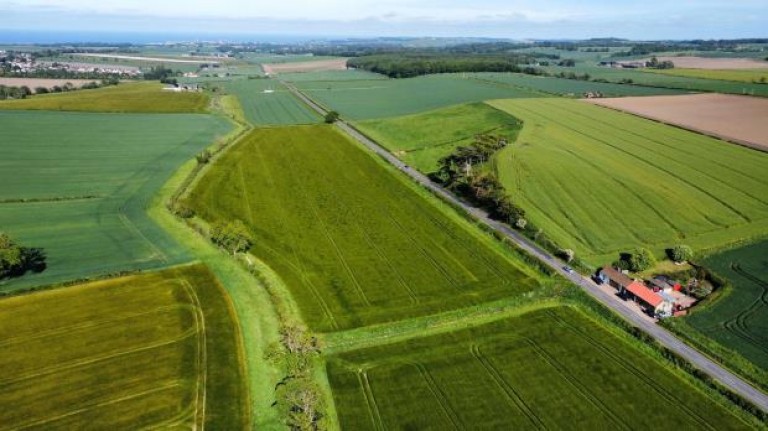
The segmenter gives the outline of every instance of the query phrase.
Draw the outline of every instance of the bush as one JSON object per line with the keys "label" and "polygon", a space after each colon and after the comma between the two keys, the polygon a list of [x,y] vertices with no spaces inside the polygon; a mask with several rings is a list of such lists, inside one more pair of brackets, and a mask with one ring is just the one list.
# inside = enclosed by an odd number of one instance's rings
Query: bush
{"label": "bush", "polygon": [[232,253],[233,255],[239,252],[245,252],[249,250],[253,243],[252,236],[243,222],[238,219],[233,222],[222,223],[220,222],[213,225],[210,232],[210,237],[212,242],[222,248]]}
{"label": "bush", "polygon": [[333,124],[334,123],[338,120],[340,116],[338,112],[334,111],[330,111],[324,116],[325,123],[329,124]]}
{"label": "bush", "polygon": [[693,255],[693,251],[691,247],[686,245],[677,245],[668,250],[668,254],[671,260],[675,262],[680,263],[688,261],[692,259]]}
{"label": "bush", "polygon": [[205,150],[195,156],[198,163],[199,164],[205,164],[209,163],[212,157],[212,155],[210,151],[209,150]]}

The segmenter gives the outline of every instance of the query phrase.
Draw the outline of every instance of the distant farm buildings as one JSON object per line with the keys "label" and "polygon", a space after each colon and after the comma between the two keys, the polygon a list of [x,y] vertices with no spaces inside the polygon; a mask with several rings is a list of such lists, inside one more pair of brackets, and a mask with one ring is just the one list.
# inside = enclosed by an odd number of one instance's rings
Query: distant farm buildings
{"label": "distant farm buildings", "polygon": [[646,62],[642,61],[614,61],[611,60],[607,61],[602,61],[598,64],[603,67],[620,68],[633,69],[642,68],[646,68]]}

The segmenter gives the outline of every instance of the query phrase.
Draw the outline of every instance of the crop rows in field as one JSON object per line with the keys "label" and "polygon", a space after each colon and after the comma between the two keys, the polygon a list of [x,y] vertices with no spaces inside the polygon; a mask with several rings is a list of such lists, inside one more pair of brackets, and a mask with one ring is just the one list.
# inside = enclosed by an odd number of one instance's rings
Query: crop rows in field
{"label": "crop rows in field", "polygon": [[768,370],[768,240],[716,254],[706,259],[703,263],[728,279],[733,285],[733,289],[723,298],[704,310],[696,312],[686,319],[693,327],[727,347],[734,350],[764,369]]}
{"label": "crop rows in field", "polygon": [[226,133],[228,125],[219,119],[201,115],[100,114],[43,112],[0,112],[0,124],[4,137],[0,142],[3,157],[0,163],[0,228],[26,246],[43,248],[47,256],[47,268],[43,273],[0,281],[0,290],[11,291],[30,286],[53,283],[125,270],[156,267],[185,261],[189,255],[148,218],[145,212],[154,194],[178,166],[211,143],[216,135]]}
{"label": "crop rows in field", "polygon": [[527,90],[465,78],[460,75],[431,75],[409,79],[389,79],[307,82],[297,82],[296,86],[307,93],[313,99],[338,112],[347,119],[360,120],[403,116],[453,105],[480,102],[487,99],[541,97],[541,94]]}
{"label": "crop rows in field", "polygon": [[573,67],[549,67],[544,69],[551,73],[572,72],[580,75],[589,74],[592,79],[604,79],[610,82],[620,82],[624,80],[631,80],[634,84],[654,87],[669,88],[691,91],[716,92],[735,94],[743,94],[768,97],[768,85],[739,82],[732,82],[714,79],[708,79],[686,76],[676,76],[645,71],[616,69],[605,67],[599,67],[592,64],[586,64]]}
{"label": "crop rows in field", "polygon": [[747,426],[722,407],[647,356],[567,306],[542,309],[517,317],[465,330],[338,354],[329,358],[327,368],[342,429],[360,430],[405,429],[566,429],[576,424],[583,429],[735,429]]}
{"label": "crop rows in field", "polygon": [[711,138],[629,115],[566,99],[496,100],[489,104],[522,120],[524,125],[517,142],[498,153],[495,166],[500,179],[515,200],[525,208],[530,219],[561,246],[573,249],[589,262],[600,264],[616,259],[616,253],[646,245],[661,254],[664,248],[682,241],[700,250],[719,247],[766,233],[768,221],[768,155]]}
{"label": "crop rows in field", "polygon": [[743,69],[720,70],[704,69],[689,69],[673,68],[675,69],[657,70],[649,70],[650,72],[661,73],[665,75],[698,78],[717,80],[735,81],[749,83],[759,83],[764,84],[768,82],[768,69],[743,70]]}
{"label": "crop rows in field", "polygon": [[6,371],[0,378],[0,404],[7,407],[0,410],[0,426],[4,429],[85,429],[189,428],[240,429],[248,419],[241,353],[230,308],[221,288],[205,267],[195,266],[77,286],[5,299],[0,302],[0,337],[3,353],[0,357],[0,368]]}
{"label": "crop rows in field", "polygon": [[474,79],[486,82],[493,82],[548,93],[573,97],[583,97],[587,93],[601,93],[606,97],[665,95],[683,94],[686,92],[681,90],[662,88],[645,87],[627,84],[607,83],[529,75],[516,73],[478,73],[469,75]]}
{"label": "crop rows in field", "polygon": [[329,71],[313,72],[291,73],[280,73],[280,79],[291,82],[302,82],[309,81],[316,82],[331,81],[348,81],[371,80],[388,80],[389,78],[384,75],[361,70],[345,70],[341,71]]}
{"label": "crop rows in field", "polygon": [[27,99],[0,101],[0,110],[31,110],[64,111],[100,112],[119,113],[202,113],[206,110],[209,98],[207,94],[194,92],[179,92],[163,91],[163,84],[151,83],[122,83],[117,86],[90,90],[81,90],[63,93],[36,95]]}
{"label": "crop rows in field", "polygon": [[242,79],[227,82],[223,84],[227,91],[237,96],[248,121],[255,125],[273,125],[306,124],[318,123],[321,119],[317,114],[299,100],[286,88],[278,81],[271,79]]}
{"label": "crop rows in field", "polygon": [[514,142],[521,125],[517,119],[484,103],[477,103],[450,107],[415,115],[377,120],[369,120],[356,123],[357,128],[412,166],[426,173],[434,172],[437,168],[439,159],[452,153],[457,147],[471,145],[477,135],[486,134],[505,138],[510,142]]}
{"label": "crop rows in field", "polygon": [[334,331],[446,311],[525,292],[537,286],[539,282],[524,265],[503,255],[483,236],[470,232],[460,219],[449,218],[352,142],[327,126],[258,130],[220,159],[191,194],[190,203],[205,220],[243,220],[255,235],[252,253],[264,261],[279,274],[291,291],[310,327],[318,331]]}

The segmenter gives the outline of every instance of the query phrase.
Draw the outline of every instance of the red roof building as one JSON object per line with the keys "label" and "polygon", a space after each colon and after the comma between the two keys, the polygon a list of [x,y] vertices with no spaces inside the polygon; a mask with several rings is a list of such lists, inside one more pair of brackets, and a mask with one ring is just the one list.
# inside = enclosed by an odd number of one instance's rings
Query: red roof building
{"label": "red roof building", "polygon": [[662,297],[658,294],[649,289],[643,284],[635,281],[634,281],[625,287],[626,291],[631,293],[639,300],[647,304],[655,310],[664,301]]}

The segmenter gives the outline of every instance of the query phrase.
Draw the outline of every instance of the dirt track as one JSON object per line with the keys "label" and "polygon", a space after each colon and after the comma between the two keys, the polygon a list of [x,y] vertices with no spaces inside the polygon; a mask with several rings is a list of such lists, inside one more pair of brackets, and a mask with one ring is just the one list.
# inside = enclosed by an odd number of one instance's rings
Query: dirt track
{"label": "dirt track", "polygon": [[287,63],[283,63],[263,64],[263,68],[265,72],[270,74],[281,73],[306,72],[331,71],[334,70],[346,70],[347,58],[341,58],[339,59],[314,61]]}
{"label": "dirt track", "polygon": [[738,69],[757,69],[764,68],[768,69],[768,61],[764,61],[747,58],[714,58],[694,57],[683,56],[679,57],[658,57],[658,61],[672,61],[676,68],[703,69],[725,70]]}
{"label": "dirt track", "polygon": [[716,94],[697,94],[695,95],[635,97],[584,100],[588,102],[604,106],[677,126],[768,152],[768,99],[744,96]]}

